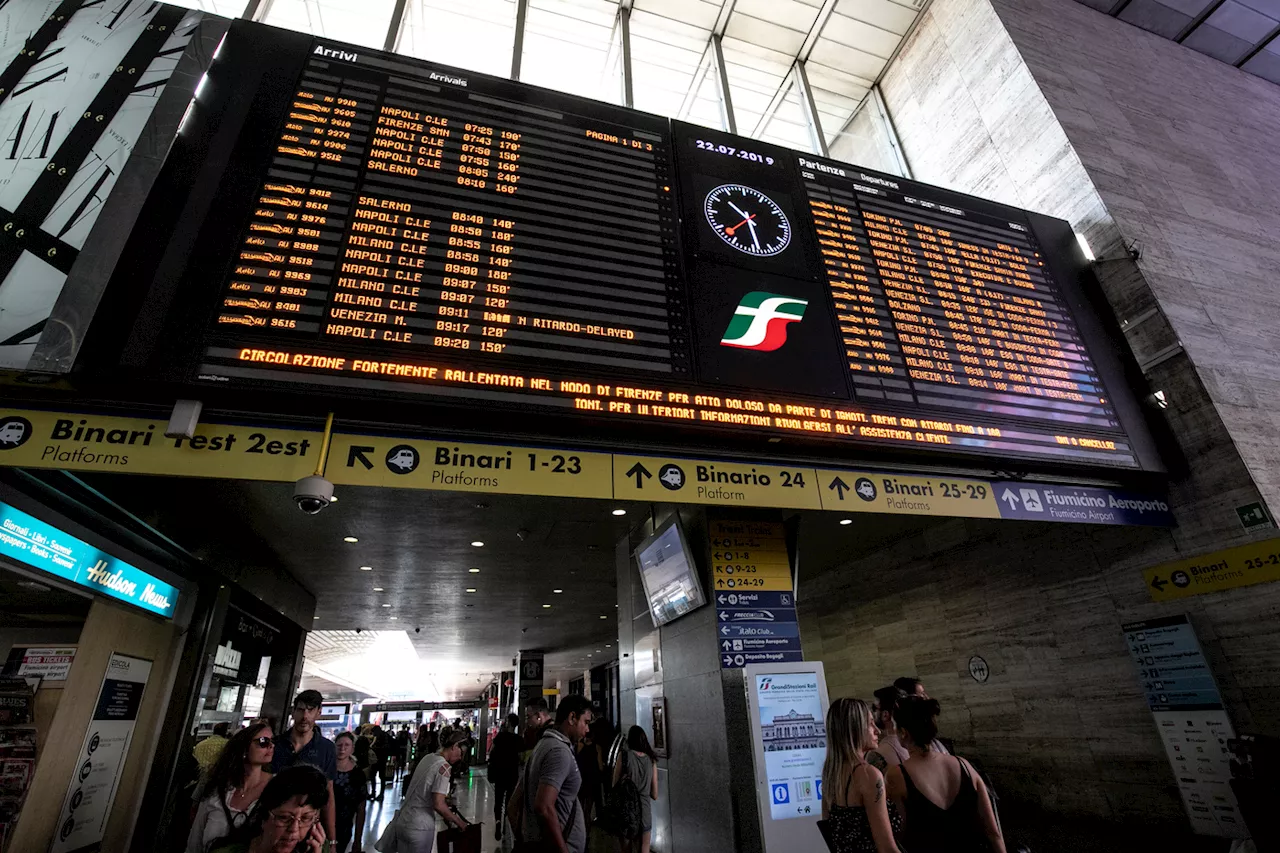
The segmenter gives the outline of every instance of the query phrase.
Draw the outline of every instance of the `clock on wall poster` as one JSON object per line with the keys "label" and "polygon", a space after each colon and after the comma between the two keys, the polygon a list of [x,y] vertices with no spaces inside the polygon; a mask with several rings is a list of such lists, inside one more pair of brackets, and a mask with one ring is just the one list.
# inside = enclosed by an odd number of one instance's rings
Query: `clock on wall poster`
{"label": "clock on wall poster", "polygon": [[[139,0],[20,0],[0,6],[0,223],[0,369],[27,369],[64,289],[139,138],[149,131],[148,122],[203,17],[201,12]],[[110,268],[94,274],[100,280],[87,314],[91,315]],[[171,140],[177,124],[166,130]]]}

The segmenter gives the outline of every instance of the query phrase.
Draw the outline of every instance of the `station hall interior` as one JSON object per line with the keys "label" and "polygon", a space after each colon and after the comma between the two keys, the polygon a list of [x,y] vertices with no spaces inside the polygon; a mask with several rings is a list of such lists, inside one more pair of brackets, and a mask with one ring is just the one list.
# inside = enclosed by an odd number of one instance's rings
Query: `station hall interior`
{"label": "station hall interior", "polygon": [[0,853],[666,852],[670,853],[1280,851],[1280,764],[1280,248],[1280,4],[1264,0],[10,0],[0,13]]}

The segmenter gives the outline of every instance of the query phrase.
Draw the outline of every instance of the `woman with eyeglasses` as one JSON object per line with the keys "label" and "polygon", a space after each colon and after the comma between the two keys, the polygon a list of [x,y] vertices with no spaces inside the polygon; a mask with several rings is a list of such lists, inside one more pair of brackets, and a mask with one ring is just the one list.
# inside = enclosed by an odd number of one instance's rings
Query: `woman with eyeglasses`
{"label": "woman with eyeglasses", "polygon": [[328,779],[319,769],[307,764],[298,764],[283,769],[270,780],[259,797],[258,806],[245,824],[214,844],[210,853],[325,853],[326,839],[321,820],[322,812],[329,800]]}
{"label": "woman with eyeglasses", "polygon": [[367,784],[365,775],[353,756],[356,738],[352,732],[340,732],[335,739],[337,777],[333,783],[337,841],[336,853],[347,853],[347,847],[354,835],[355,843],[351,853],[361,853],[366,811],[366,798]]}
{"label": "woman with eyeglasses", "polygon": [[224,836],[247,821],[264,788],[272,777],[270,770],[274,753],[273,731],[266,723],[257,722],[238,732],[227,742],[218,760],[211,771],[207,797],[200,803],[185,849],[187,853],[205,853],[212,841]]}

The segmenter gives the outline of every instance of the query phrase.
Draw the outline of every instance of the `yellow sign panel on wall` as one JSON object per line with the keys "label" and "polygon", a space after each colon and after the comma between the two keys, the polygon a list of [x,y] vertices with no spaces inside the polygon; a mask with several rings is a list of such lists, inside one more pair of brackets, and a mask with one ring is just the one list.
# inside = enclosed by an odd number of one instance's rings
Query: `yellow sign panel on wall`
{"label": "yellow sign panel on wall", "polygon": [[632,456],[614,454],[613,485],[616,498],[728,506],[821,509],[813,470],[808,468],[707,461],[670,457]]}
{"label": "yellow sign panel on wall", "polygon": [[1280,539],[1273,538],[1159,566],[1144,570],[1144,578],[1152,600],[1158,602],[1280,580]]}
{"label": "yellow sign panel on wall", "polygon": [[0,408],[0,465],[29,468],[278,481],[293,481],[313,472],[320,449],[322,432],[205,422],[198,425],[193,438],[170,438],[163,435],[167,422],[162,418],[138,418]]}
{"label": "yellow sign panel on wall", "polygon": [[334,484],[565,497],[613,498],[611,454],[554,450],[517,446],[476,444],[342,434],[334,434],[326,474]]}
{"label": "yellow sign panel on wall", "polygon": [[952,477],[928,477],[841,470],[817,470],[817,478],[823,509],[856,512],[984,518],[1001,518],[993,487],[989,482]]}

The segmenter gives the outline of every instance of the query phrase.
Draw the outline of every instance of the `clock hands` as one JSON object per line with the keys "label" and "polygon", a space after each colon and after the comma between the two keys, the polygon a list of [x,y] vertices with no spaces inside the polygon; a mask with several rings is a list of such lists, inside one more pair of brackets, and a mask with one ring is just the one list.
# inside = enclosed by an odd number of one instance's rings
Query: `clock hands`
{"label": "clock hands", "polygon": [[[733,226],[725,227],[725,233],[730,236],[732,236],[736,230],[744,224],[751,226],[753,236],[754,234],[755,223],[753,221],[755,214],[749,216],[739,210],[737,211],[746,218]],[[736,205],[734,210],[737,210]]]}
{"label": "clock hands", "polygon": [[731,201],[728,201],[726,198],[726,201],[729,205],[736,212],[741,216],[748,220],[754,217],[755,214],[749,215]]}
{"label": "clock hands", "polygon": [[746,221],[750,228],[750,233],[754,244],[757,251],[761,251],[761,249],[756,228],[756,224],[753,220],[749,219]]}

